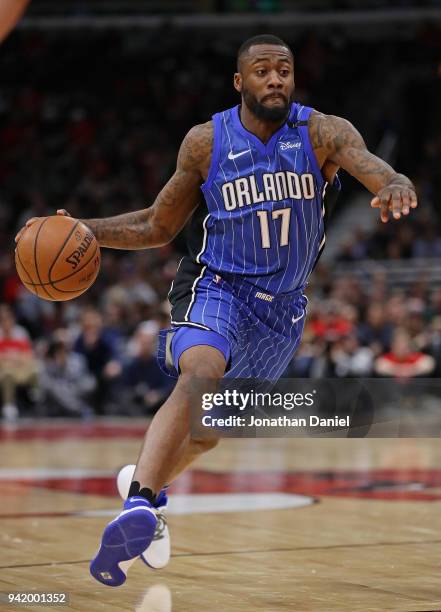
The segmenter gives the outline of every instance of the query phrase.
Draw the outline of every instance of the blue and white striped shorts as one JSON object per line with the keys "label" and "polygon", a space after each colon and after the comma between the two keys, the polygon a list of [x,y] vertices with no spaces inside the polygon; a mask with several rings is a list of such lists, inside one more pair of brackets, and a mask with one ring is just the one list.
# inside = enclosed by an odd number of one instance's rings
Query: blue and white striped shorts
{"label": "blue and white striped shorts", "polygon": [[[163,370],[172,376],[177,376],[178,356],[173,359],[173,337],[180,328],[214,331],[228,341],[230,358],[225,376],[229,378],[248,378],[276,380],[283,374],[298,347],[303,332],[307,300],[301,290],[278,295],[272,295],[245,281],[240,276],[225,274],[221,276],[185,257],[180,266],[169,296],[172,307],[172,328],[161,331],[158,349],[158,361]],[[208,338],[207,342],[195,342],[195,344],[211,344]]]}

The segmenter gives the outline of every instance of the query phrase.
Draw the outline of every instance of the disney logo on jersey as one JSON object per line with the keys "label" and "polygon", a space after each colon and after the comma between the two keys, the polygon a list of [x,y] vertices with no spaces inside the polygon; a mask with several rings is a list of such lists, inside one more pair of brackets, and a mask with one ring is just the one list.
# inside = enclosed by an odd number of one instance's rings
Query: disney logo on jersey
{"label": "disney logo on jersey", "polygon": [[299,200],[303,199],[310,200],[314,198],[316,194],[315,183],[313,175],[309,173],[298,174],[290,171],[280,171],[275,173],[263,173],[261,177],[262,185],[258,185],[256,176],[253,174],[246,177],[241,177],[231,181],[225,182],[222,186],[222,193],[225,209],[231,211],[241,207],[266,202],[276,202],[289,199]]}
{"label": "disney logo on jersey", "polygon": [[280,148],[282,151],[284,150],[301,148],[301,145],[302,147],[301,141],[292,142],[289,141],[285,142],[280,142]]}

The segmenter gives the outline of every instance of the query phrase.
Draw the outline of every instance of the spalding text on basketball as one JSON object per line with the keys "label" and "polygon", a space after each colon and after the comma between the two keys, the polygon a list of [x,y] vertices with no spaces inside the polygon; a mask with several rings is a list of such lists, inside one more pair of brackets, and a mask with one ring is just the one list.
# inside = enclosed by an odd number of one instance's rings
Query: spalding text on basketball
{"label": "spalding text on basketball", "polygon": [[88,232],[84,237],[84,238],[80,245],[64,260],[72,265],[72,269],[76,269],[81,260],[89,248],[90,245],[93,241],[94,237],[92,233]]}

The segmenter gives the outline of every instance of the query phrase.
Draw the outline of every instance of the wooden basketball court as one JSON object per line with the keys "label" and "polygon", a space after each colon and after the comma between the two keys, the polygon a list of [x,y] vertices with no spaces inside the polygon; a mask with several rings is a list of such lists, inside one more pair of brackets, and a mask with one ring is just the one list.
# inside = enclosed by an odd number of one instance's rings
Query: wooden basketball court
{"label": "wooden basketball court", "polygon": [[[0,507],[1,553],[0,592],[68,592],[69,605],[34,609],[80,610],[129,610],[158,612],[225,611],[381,611],[418,612],[441,609],[441,452],[439,439],[309,439],[225,440],[174,485],[169,518],[174,556],[166,570],[152,571],[139,560],[131,567],[126,584],[119,588],[104,587],[91,578],[87,567],[97,548],[104,525],[120,510],[114,479],[118,467],[136,460],[144,426],[143,422],[122,420],[87,424],[59,423],[25,424],[16,429],[0,429]],[[2,603],[0,610],[14,610],[20,607]]]}

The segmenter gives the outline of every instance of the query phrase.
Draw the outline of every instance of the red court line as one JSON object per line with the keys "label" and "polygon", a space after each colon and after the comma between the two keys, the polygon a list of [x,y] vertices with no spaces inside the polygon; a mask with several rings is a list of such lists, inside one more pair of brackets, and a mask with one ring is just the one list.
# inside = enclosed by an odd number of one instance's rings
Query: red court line
{"label": "red court line", "polygon": [[[192,470],[183,475],[172,486],[171,493],[257,493],[282,492],[316,497],[325,496],[396,501],[441,501],[441,470],[436,469],[426,470],[421,469],[401,470],[384,469],[386,470],[361,470],[309,471],[289,472],[281,471],[261,472],[239,471],[218,473],[201,470]],[[19,478],[15,480],[0,480],[0,485],[5,490],[10,483],[21,484],[24,490],[29,487],[42,487],[48,489],[73,493],[116,497],[117,493],[114,476],[92,477],[70,477],[45,478]]]}
{"label": "red court line", "polygon": [[11,519],[41,518],[67,517],[71,517],[77,515],[78,513],[74,511],[66,511],[64,512],[40,512],[22,513],[18,513],[0,514],[0,520]]}
{"label": "red court line", "polygon": [[0,441],[45,440],[58,440],[70,438],[90,439],[133,438],[138,439],[143,437],[148,427],[148,421],[145,426],[135,425],[114,425],[86,423],[75,423],[64,425],[45,426],[33,425],[20,427],[16,429],[5,427],[0,427]]}

